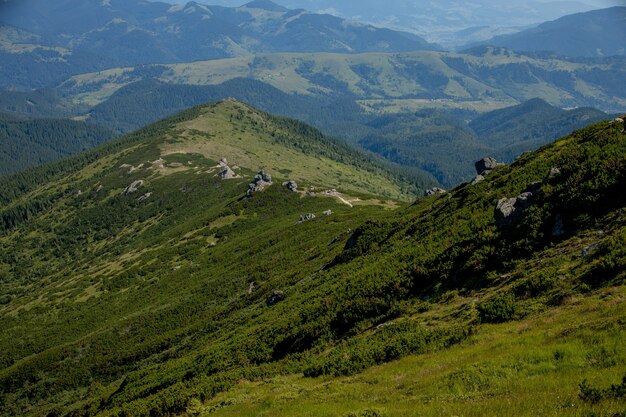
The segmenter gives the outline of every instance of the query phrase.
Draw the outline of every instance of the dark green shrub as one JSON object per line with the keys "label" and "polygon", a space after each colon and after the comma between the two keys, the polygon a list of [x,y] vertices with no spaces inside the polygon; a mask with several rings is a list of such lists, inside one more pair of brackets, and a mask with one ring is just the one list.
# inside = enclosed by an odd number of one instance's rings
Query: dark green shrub
{"label": "dark green shrub", "polygon": [[499,296],[492,300],[484,303],[478,306],[479,316],[482,323],[501,323],[512,319],[516,311],[516,305],[515,298],[512,294],[508,293]]}

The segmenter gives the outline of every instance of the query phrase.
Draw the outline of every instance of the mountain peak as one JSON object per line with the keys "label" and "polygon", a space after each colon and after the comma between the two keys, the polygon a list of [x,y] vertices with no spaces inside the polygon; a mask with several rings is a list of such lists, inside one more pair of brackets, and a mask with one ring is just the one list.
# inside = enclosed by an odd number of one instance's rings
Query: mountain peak
{"label": "mountain peak", "polygon": [[254,0],[246,4],[243,6],[247,8],[260,9],[275,12],[286,12],[290,9],[288,9],[275,3],[270,0]]}

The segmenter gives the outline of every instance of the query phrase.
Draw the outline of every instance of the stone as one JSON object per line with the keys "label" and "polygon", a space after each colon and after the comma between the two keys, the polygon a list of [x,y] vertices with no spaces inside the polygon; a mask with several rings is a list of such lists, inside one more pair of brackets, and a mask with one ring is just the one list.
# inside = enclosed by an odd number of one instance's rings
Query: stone
{"label": "stone", "polygon": [[152,192],[147,192],[149,193],[146,193],[140,197],[139,196],[138,201],[142,202],[148,199],[152,194]]}
{"label": "stone", "polygon": [[256,285],[256,283],[257,282],[253,281],[249,283],[248,292],[248,294],[252,294],[255,289]]}
{"label": "stone", "polygon": [[237,178],[237,174],[229,167],[228,166],[224,166],[224,168],[218,175],[221,179],[225,180]]}
{"label": "stone", "polygon": [[309,221],[310,221],[316,218],[315,214],[311,213],[309,213],[300,216],[298,223],[303,223]]}
{"label": "stone", "polygon": [[327,210],[322,213],[322,214],[326,216],[329,216],[333,214],[332,210]]}
{"label": "stone", "polygon": [[556,177],[560,175],[561,173],[560,169],[556,167],[552,167],[547,175],[545,179],[545,181],[547,181]]}
{"label": "stone", "polygon": [[250,183],[247,191],[246,196],[250,197],[256,192],[263,191],[267,186],[271,185],[271,175],[267,174],[262,169],[254,178],[252,182]]}
{"label": "stone", "polygon": [[477,174],[482,175],[484,176],[487,172],[488,173],[494,169],[499,165],[495,158],[489,157],[485,157],[487,158],[483,158],[475,163],[475,167]]}
{"label": "stone", "polygon": [[121,194],[126,195],[137,192],[139,188],[140,188],[144,185],[144,181],[142,180],[137,180],[139,181],[135,181],[125,188],[123,192]]}
{"label": "stone", "polygon": [[590,254],[596,250],[599,246],[598,242],[584,248],[583,249],[581,252],[581,256],[584,257],[588,256]]}
{"label": "stone", "polygon": [[479,174],[472,180],[471,185],[475,185],[485,180],[485,177]]}
{"label": "stone", "polygon": [[510,225],[516,216],[517,210],[515,206],[517,202],[517,198],[503,198],[498,201],[496,206],[494,214],[497,227],[502,227]]}
{"label": "stone", "polygon": [[424,194],[427,197],[446,193],[446,190],[442,189],[438,187],[433,187],[433,188],[426,190]]}
{"label": "stone", "polygon": [[269,307],[273,306],[284,300],[285,298],[284,292],[279,290],[274,290],[273,293],[266,298],[266,305]]}
{"label": "stone", "polygon": [[515,206],[516,210],[522,209],[521,210],[528,208],[530,204],[533,197],[533,194],[530,192],[525,192],[521,194],[516,198]]}
{"label": "stone", "polygon": [[285,187],[286,187],[291,191],[296,192],[298,187],[295,181],[287,181],[287,182],[283,182],[282,186]]}
{"label": "stone", "polygon": [[221,158],[219,162],[219,166],[224,167],[225,167],[229,164],[228,163],[226,158]]}

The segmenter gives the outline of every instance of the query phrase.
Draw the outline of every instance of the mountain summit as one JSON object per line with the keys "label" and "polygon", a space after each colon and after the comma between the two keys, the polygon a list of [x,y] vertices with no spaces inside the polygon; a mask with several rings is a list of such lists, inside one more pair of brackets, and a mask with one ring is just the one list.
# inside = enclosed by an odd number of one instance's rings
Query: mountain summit
{"label": "mountain summit", "polygon": [[270,0],[254,0],[245,4],[244,7],[249,8],[263,9],[263,10],[275,12],[288,12],[288,9],[275,3]]}

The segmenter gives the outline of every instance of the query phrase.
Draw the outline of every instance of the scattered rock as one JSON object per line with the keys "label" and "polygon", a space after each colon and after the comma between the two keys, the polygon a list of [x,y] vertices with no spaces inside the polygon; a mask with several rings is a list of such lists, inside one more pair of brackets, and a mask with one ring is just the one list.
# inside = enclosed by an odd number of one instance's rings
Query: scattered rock
{"label": "scattered rock", "polygon": [[438,187],[434,187],[430,189],[429,189],[424,192],[424,195],[427,197],[436,195],[441,194],[445,194],[446,192],[447,191]]}
{"label": "scattered rock", "polygon": [[564,235],[565,233],[565,228],[563,220],[561,214],[557,213],[555,217],[554,224],[552,231],[552,236],[555,237],[559,237]]}
{"label": "scattered rock", "polygon": [[599,246],[598,242],[593,244],[587,247],[583,248],[583,249],[580,256],[585,257],[587,256],[596,250]]}
{"label": "scattered rock", "polygon": [[496,225],[500,228],[510,225],[518,214],[518,211],[515,206],[518,198],[503,198],[498,201],[494,213]]}
{"label": "scattered rock", "polygon": [[471,185],[475,185],[485,180],[485,177],[479,174],[472,180]]}
{"label": "scattered rock", "polygon": [[171,162],[173,163],[169,163],[168,166],[170,168],[179,168],[183,166],[183,164],[178,162]]}
{"label": "scattered rock", "polygon": [[273,306],[282,301],[285,299],[285,296],[283,292],[284,291],[276,290],[273,293],[266,298],[266,305],[269,307]]}
{"label": "scattered rock", "polygon": [[80,190],[78,190],[76,195],[79,196],[83,195],[82,194],[82,190],[78,189]]}
{"label": "scattered rock", "polygon": [[227,167],[228,165],[227,159],[225,158],[221,158],[221,160],[219,162],[219,166],[222,167]]}
{"label": "scattered rock", "polygon": [[298,223],[303,223],[309,221],[310,221],[316,218],[315,214],[311,213],[309,213],[300,216]]}
{"label": "scattered rock", "polygon": [[127,164],[123,164],[118,167],[121,169],[131,168],[131,165]]}
{"label": "scattered rock", "polygon": [[103,187],[100,183],[100,186],[99,184],[96,190],[96,192],[100,192],[103,188]]}
{"label": "scattered rock", "polygon": [[477,174],[484,176],[491,172],[493,170],[499,165],[495,158],[489,157],[485,157],[475,163],[475,167]]}
{"label": "scattered rock", "polygon": [[526,187],[526,190],[515,198],[502,198],[497,203],[494,211],[495,223],[498,228],[502,228],[510,225],[523,211],[529,207],[537,192],[541,189],[543,182],[533,182]]}
{"label": "scattered rock", "polygon": [[261,170],[254,178],[252,182],[249,184],[249,188],[246,193],[248,197],[253,195],[256,192],[262,191],[267,187],[271,185],[272,181],[272,177],[268,174]]}
{"label": "scattered rock", "polygon": [[283,182],[282,186],[285,187],[287,187],[290,191],[297,192],[297,190],[298,186],[297,186],[296,182],[292,181],[286,181],[288,182]]}
{"label": "scattered rock", "polygon": [[393,321],[389,321],[391,322],[382,323],[376,326],[375,329],[375,330],[379,330],[392,325],[395,323]]}
{"label": "scattered rock", "polygon": [[256,282],[254,281],[253,281],[249,283],[248,292],[248,294],[252,294],[256,286]]}
{"label": "scattered rock", "polygon": [[546,177],[544,181],[546,181],[554,178],[560,175],[561,173],[560,169],[556,167],[552,167]]}
{"label": "scattered rock", "polygon": [[146,193],[140,197],[139,196],[138,201],[142,202],[148,199],[152,194],[152,192],[147,192],[149,193]]}
{"label": "scattered rock", "polygon": [[142,180],[137,180],[139,181],[135,181],[125,188],[123,192],[121,194],[126,195],[137,192],[139,188],[140,188],[144,185],[144,181]]}
{"label": "scattered rock", "polygon": [[164,169],[166,161],[161,158],[159,158],[159,159],[151,163],[153,169],[157,169],[161,170]]}
{"label": "scattered rock", "polygon": [[192,186],[191,188],[188,184],[184,184],[180,189],[180,191],[184,193],[188,193],[192,191]]}
{"label": "scattered rock", "polygon": [[515,207],[517,209],[521,209],[523,210],[527,208],[530,204],[533,197],[533,193],[529,192],[525,192],[521,194],[516,198]]}
{"label": "scattered rock", "polygon": [[224,166],[224,168],[218,175],[221,179],[225,180],[237,178],[237,174],[229,167],[228,166]]}
{"label": "scattered rock", "polygon": [[332,210],[327,210],[322,213],[322,214],[326,216],[329,216],[333,214]]}

